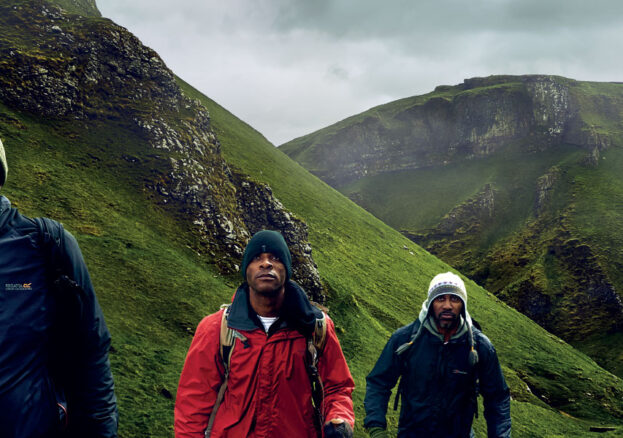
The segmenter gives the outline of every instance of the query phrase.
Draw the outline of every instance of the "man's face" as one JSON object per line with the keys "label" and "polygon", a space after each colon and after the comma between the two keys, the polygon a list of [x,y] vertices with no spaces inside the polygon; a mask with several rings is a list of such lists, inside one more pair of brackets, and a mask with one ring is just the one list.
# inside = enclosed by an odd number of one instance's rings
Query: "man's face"
{"label": "man's face", "polygon": [[457,295],[445,294],[437,297],[433,300],[432,307],[435,320],[438,327],[444,329],[454,329],[458,324],[460,315],[463,308],[463,302]]}
{"label": "man's face", "polygon": [[284,264],[280,261],[278,257],[270,253],[262,253],[258,255],[248,264],[246,273],[247,283],[252,290],[262,295],[270,296],[274,296],[278,294],[284,286],[286,279],[286,269]]}

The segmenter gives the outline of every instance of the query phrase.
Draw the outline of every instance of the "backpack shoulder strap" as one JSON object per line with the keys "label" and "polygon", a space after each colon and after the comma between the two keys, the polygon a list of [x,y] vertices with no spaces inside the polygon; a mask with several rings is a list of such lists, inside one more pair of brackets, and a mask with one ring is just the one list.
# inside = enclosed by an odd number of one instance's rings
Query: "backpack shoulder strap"
{"label": "backpack shoulder strap", "polygon": [[320,355],[324,349],[326,343],[327,327],[327,315],[322,311],[322,316],[316,319],[315,324],[314,331],[312,335],[312,341],[314,346]]}
{"label": "backpack shoulder strap", "polygon": [[395,354],[399,357],[400,361],[400,373],[398,387],[395,395],[393,411],[397,410],[402,391],[403,391],[404,381],[403,375],[406,362],[407,362],[408,354],[404,354],[409,352],[411,348],[419,337],[421,333],[421,329],[422,325],[420,321],[416,320],[413,326],[409,339],[409,341],[401,345],[396,349]]}
{"label": "backpack shoulder strap", "polygon": [[224,394],[227,388],[231,359],[235,345],[235,339],[237,338],[244,342],[248,339],[236,330],[230,328],[227,324],[227,320],[230,309],[230,304],[223,304],[221,307],[223,310],[221,318],[219,341],[219,353],[221,361],[224,367],[224,377],[218,392],[216,400],[209,418],[208,424],[204,436],[207,438],[210,436],[216,414],[224,397]]}
{"label": "backpack shoulder strap", "polygon": [[327,316],[325,312],[321,310],[321,316],[316,318],[314,330],[307,340],[307,352],[308,362],[307,369],[312,391],[312,405],[314,412],[314,421],[318,437],[322,437],[322,427],[324,423],[322,409],[324,402],[324,387],[318,369],[318,362],[326,344],[327,326]]}
{"label": "backpack shoulder strap", "polygon": [[473,328],[469,326],[469,334],[468,332],[470,348],[468,361],[470,366],[470,373],[472,374],[470,394],[470,401],[472,405],[475,417],[478,418],[478,404],[477,400],[479,393],[479,389],[480,385],[478,373],[479,371],[479,356],[477,350],[478,345],[473,332]]}
{"label": "backpack shoulder strap", "polygon": [[62,271],[62,267],[60,263],[61,259],[59,256],[62,252],[62,238],[64,231],[64,229],[61,223],[45,217],[38,217],[33,219],[37,227],[40,240],[42,242],[45,252],[46,262],[53,273],[58,274]]}
{"label": "backpack shoulder strap", "polygon": [[[76,350],[75,338],[72,334],[82,332],[76,325],[83,317],[83,309],[81,296],[85,291],[65,274],[62,262],[64,229],[61,223],[45,217],[33,218],[37,229],[39,241],[44,254],[46,275],[50,293],[54,296],[57,310],[55,314],[53,327],[50,333],[50,345],[52,345],[49,361],[50,373],[59,411],[63,420],[63,427],[67,428],[69,423],[67,393],[70,389],[67,383],[71,381],[74,370],[71,364],[75,363],[73,356]],[[71,338],[73,342],[67,340]]]}
{"label": "backpack shoulder strap", "polygon": [[46,266],[46,272],[51,292],[55,295],[59,310],[59,326],[67,332],[78,330],[76,326],[71,326],[72,322],[77,324],[83,320],[85,303],[88,299],[83,288],[74,279],[72,274],[63,263],[65,249],[63,243],[64,228],[61,223],[46,217],[32,218],[36,225],[44,254]]}
{"label": "backpack shoulder strap", "polygon": [[225,368],[225,374],[228,374],[231,356],[235,338],[235,331],[229,328],[227,324],[227,319],[229,314],[230,306],[231,305],[225,304],[220,307],[224,310],[221,317],[219,344],[219,352],[221,360]]}

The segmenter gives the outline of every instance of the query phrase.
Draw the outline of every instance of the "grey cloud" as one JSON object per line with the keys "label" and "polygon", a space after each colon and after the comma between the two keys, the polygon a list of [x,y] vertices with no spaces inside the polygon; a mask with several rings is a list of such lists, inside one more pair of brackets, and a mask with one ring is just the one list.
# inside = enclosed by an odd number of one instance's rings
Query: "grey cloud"
{"label": "grey cloud", "polygon": [[618,55],[623,47],[623,3],[618,0],[421,0],[348,0],[179,0],[175,2],[160,0],[99,0],[98,5],[103,14],[126,27],[159,53],[174,72],[256,128],[274,143],[279,144],[387,101],[428,92],[440,84],[456,84],[468,77],[501,74],[546,73],[586,80],[622,80],[623,59]]}
{"label": "grey cloud", "polygon": [[358,37],[408,35],[425,36],[431,32],[436,33],[440,30],[449,35],[473,31],[477,29],[491,31],[513,31],[519,29],[532,30],[573,27],[579,30],[619,23],[623,7],[623,2],[616,0],[599,0],[591,2],[583,0],[491,0],[479,1],[449,0],[429,1],[391,0],[380,3],[376,0],[344,0],[311,2],[306,0],[291,1],[276,0],[273,4],[277,13],[274,30],[289,31],[296,29],[312,29],[338,37]]}

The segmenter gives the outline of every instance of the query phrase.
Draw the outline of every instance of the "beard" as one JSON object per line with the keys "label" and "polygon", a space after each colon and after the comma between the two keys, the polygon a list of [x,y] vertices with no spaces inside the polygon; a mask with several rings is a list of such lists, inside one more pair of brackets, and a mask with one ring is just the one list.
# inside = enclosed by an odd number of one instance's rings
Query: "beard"
{"label": "beard", "polygon": [[451,312],[442,312],[437,316],[435,318],[437,326],[443,329],[451,329],[455,328],[458,324],[459,320],[459,316]]}

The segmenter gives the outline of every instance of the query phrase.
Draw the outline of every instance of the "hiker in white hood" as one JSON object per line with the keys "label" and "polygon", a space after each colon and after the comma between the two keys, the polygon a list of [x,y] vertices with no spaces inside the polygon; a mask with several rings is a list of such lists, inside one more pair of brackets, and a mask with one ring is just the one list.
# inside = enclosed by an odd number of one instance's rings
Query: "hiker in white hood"
{"label": "hiker in white hood", "polygon": [[423,303],[418,319],[393,333],[372,371],[368,376],[365,400],[366,417],[364,424],[372,438],[387,438],[386,410],[392,389],[400,379],[394,410],[398,405],[398,400],[402,400],[398,430],[398,438],[432,437],[465,438],[473,436],[472,423],[477,411],[477,397],[479,393],[483,395],[485,415],[489,437],[510,437],[511,426],[510,411],[510,393],[501,370],[495,349],[489,340],[474,324],[467,310],[467,292],[463,281],[455,274],[448,272],[434,277],[429,286],[427,299]]}

